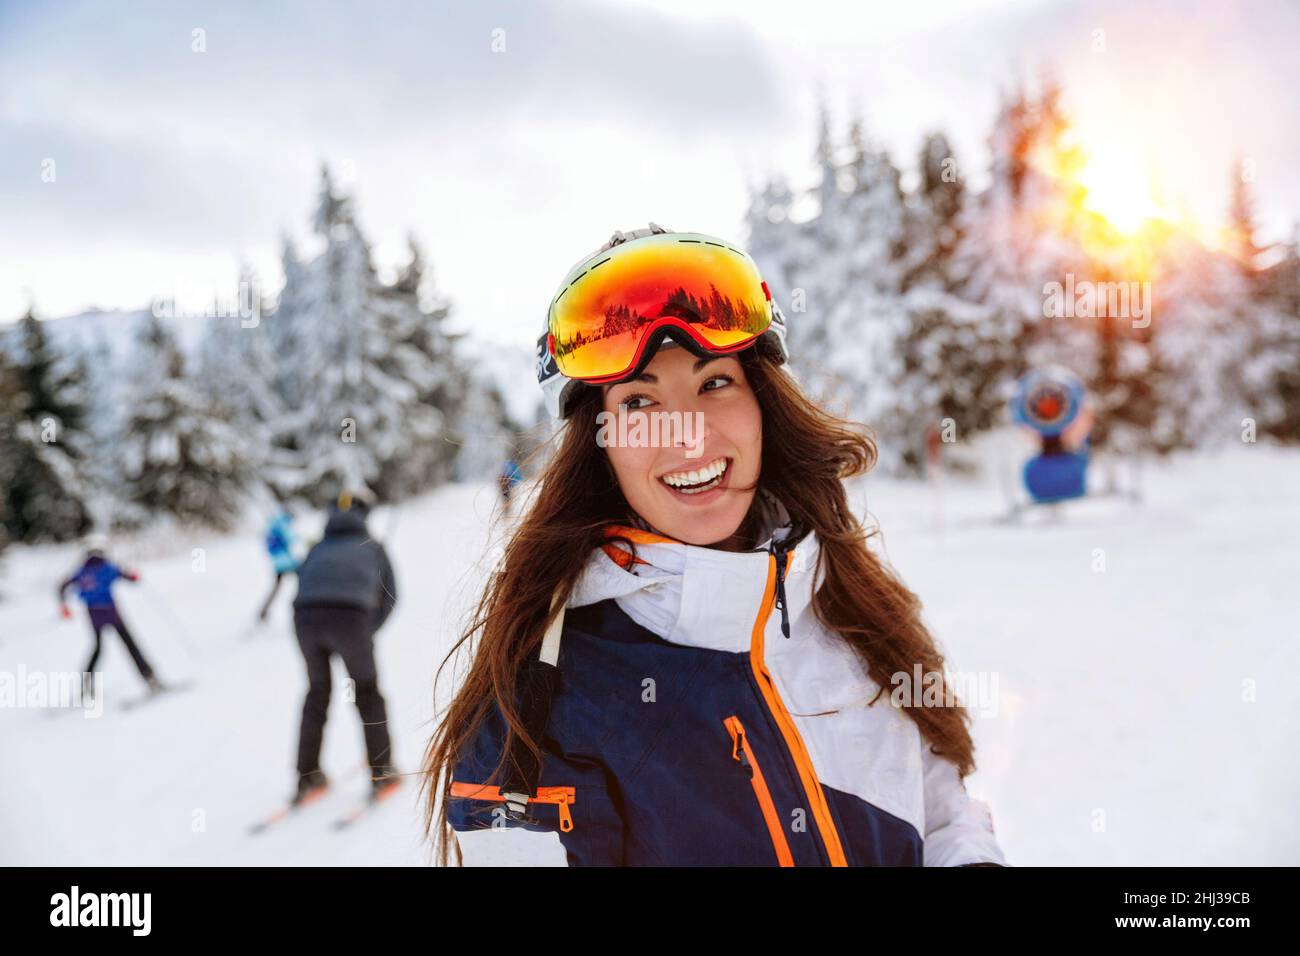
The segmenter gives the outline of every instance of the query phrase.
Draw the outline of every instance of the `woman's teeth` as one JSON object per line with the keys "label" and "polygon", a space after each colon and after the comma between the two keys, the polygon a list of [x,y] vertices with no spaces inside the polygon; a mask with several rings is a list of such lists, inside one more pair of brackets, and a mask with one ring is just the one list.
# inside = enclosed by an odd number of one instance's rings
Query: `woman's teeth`
{"label": "woman's teeth", "polygon": [[699,469],[668,474],[662,476],[661,480],[675,490],[684,494],[697,494],[717,486],[721,481],[728,467],[728,459],[720,458]]}

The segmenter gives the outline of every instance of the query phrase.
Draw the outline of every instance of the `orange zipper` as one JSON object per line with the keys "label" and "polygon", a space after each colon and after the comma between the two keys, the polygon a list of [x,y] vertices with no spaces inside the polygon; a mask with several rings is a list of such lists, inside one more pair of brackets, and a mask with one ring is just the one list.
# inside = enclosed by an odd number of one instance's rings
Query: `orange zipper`
{"label": "orange zipper", "polygon": [[782,824],[758,762],[751,748],[743,726],[738,717],[733,715],[724,721],[732,740],[732,757],[746,769],[770,835],[780,867],[794,867],[794,862]]}
{"label": "orange zipper", "polygon": [[[793,759],[824,845],[832,866],[844,867],[848,865],[834,821],[811,759],[794,722],[778,693],[773,679],[764,662],[764,637],[765,627],[773,608],[776,595],[777,567],[775,555],[771,555],[763,602],[755,621],[751,637],[750,663],[764,700],[776,721]],[[793,551],[785,554],[787,572]]]}
{"label": "orange zipper", "polygon": [[[539,787],[537,796],[529,798],[529,803],[548,804],[557,804],[561,831],[566,833],[572,831],[574,825],[569,808],[575,801],[575,787]],[[500,792],[499,787],[453,781],[451,788],[451,797],[504,802],[505,798]]]}

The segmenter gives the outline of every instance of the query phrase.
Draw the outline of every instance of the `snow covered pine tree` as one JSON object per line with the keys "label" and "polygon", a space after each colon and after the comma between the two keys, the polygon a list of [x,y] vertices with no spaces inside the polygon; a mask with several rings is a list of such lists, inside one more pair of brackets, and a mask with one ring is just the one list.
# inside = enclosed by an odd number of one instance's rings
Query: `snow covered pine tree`
{"label": "snow covered pine tree", "polygon": [[84,466],[89,447],[86,434],[87,400],[85,365],[74,356],[58,353],[31,309],[10,331],[3,348],[10,366],[5,371],[4,395],[0,397],[0,486],[3,495],[0,516],[8,536],[18,541],[69,540],[89,529],[88,492]]}

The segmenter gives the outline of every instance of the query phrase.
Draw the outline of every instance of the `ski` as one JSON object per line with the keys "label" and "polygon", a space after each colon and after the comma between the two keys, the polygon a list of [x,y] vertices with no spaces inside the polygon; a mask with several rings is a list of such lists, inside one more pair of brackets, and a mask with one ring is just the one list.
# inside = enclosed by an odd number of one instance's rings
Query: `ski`
{"label": "ski", "polygon": [[270,814],[263,819],[250,825],[247,830],[248,836],[258,836],[269,830],[292,814],[298,807],[290,805],[285,805]]}
{"label": "ski", "polygon": [[187,690],[192,686],[192,682],[187,681],[174,684],[163,685],[160,690],[151,690],[139,697],[124,700],[121,705],[122,711],[131,711],[138,707],[174,693],[178,693]]}
{"label": "ski", "polygon": [[88,701],[79,706],[57,707],[49,707],[45,708],[45,713],[48,718],[53,719],[66,714],[80,713],[85,717],[94,717],[94,701]]}
{"label": "ski", "polygon": [[400,789],[400,781],[390,784],[372,793],[364,802],[359,804],[333,822],[332,829],[337,832],[348,829],[375,809]]}
{"label": "ski", "polygon": [[357,806],[342,816],[334,820],[332,827],[335,832],[344,830],[350,827],[366,815],[373,805],[370,801]]}
{"label": "ski", "polygon": [[262,819],[250,825],[247,831],[249,836],[258,836],[275,827],[303,809],[317,802],[328,793],[328,788],[323,788],[298,803],[288,803],[275,810]]}

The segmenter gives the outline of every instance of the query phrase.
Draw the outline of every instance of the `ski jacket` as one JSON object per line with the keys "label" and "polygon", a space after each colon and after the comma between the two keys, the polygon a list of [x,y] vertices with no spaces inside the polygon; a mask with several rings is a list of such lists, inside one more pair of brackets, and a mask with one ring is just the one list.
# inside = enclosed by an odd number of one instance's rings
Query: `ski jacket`
{"label": "ski jacket", "polygon": [[297,569],[297,562],[293,554],[294,536],[292,518],[287,512],[282,512],[271,519],[267,527],[265,544],[276,574],[290,573]]}
{"label": "ski jacket", "polygon": [[115,608],[111,588],[113,583],[120,578],[135,581],[139,578],[134,572],[125,571],[101,556],[95,554],[87,557],[82,566],[68,578],[61,583],[59,590],[59,598],[62,602],[66,591],[75,585],[79,597],[88,608]]}
{"label": "ski jacket", "polygon": [[294,608],[309,606],[345,606],[370,610],[373,630],[378,631],[393,610],[397,597],[395,578],[387,553],[382,544],[369,538],[365,518],[357,508],[344,511],[332,510],[326,524],[323,539],[312,548],[297,571],[298,589],[294,602]]}
{"label": "ski jacket", "polygon": [[499,790],[490,779],[502,752],[506,730],[496,707],[454,766],[448,815],[467,863],[603,865],[1005,865],[987,807],[969,796],[953,762],[932,753],[913,720],[891,704],[846,642],[817,622],[812,604],[819,543],[813,535],[788,545],[777,536],[764,549],[738,553],[691,546],[631,527],[610,530],[634,543],[635,557],[613,540],[591,555],[567,604],[558,661],[561,683],[547,723],[539,787],[524,823],[507,818]]}

